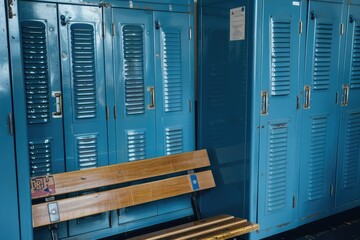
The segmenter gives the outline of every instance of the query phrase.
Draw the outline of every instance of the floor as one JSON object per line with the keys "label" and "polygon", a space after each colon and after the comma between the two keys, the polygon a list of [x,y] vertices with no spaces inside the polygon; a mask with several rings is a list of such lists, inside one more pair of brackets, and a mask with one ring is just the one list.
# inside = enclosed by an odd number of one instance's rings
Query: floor
{"label": "floor", "polygon": [[360,240],[360,207],[358,207],[349,211],[329,217],[319,221],[305,225],[296,229],[265,239],[268,240]]}

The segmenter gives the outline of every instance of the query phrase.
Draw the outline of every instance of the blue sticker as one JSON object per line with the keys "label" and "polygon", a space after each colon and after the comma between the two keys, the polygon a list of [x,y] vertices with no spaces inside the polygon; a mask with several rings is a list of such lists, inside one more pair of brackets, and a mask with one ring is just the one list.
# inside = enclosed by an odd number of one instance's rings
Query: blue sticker
{"label": "blue sticker", "polygon": [[191,185],[193,190],[195,191],[200,189],[197,176],[195,175],[197,174],[192,174],[191,176],[190,174],[190,179]]}

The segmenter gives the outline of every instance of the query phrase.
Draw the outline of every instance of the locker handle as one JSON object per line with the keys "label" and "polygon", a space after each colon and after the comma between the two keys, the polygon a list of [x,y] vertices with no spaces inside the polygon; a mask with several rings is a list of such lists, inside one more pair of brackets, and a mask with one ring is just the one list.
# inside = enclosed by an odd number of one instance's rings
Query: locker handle
{"label": "locker handle", "polygon": [[342,106],[346,106],[348,105],[349,95],[349,86],[346,84],[344,84],[343,87],[343,97]]}
{"label": "locker handle", "polygon": [[147,91],[149,91],[151,96],[151,102],[148,106],[148,109],[154,109],[155,107],[155,88],[151,86],[147,88]]}
{"label": "locker handle", "polygon": [[311,86],[308,86],[308,85],[304,87],[305,93],[305,98],[304,109],[309,109],[311,105]]}
{"label": "locker handle", "polygon": [[268,115],[268,103],[269,101],[268,96],[268,92],[266,91],[261,91],[262,102],[262,106],[261,115]]}
{"label": "locker handle", "polygon": [[54,91],[53,93],[52,91],[52,96],[55,97],[56,101],[56,112],[53,112],[53,118],[61,118],[63,116],[63,112],[62,97],[62,93],[59,91]]}

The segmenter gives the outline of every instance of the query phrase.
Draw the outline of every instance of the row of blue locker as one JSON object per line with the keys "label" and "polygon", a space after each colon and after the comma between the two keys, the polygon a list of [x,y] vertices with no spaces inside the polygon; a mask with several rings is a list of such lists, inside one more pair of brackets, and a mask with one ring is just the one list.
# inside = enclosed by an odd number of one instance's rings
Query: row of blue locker
{"label": "row of blue locker", "polygon": [[[360,17],[360,1],[311,1],[286,1],[282,0],[266,1],[211,1],[204,0],[199,2],[199,124],[199,147],[208,149],[215,169],[218,186],[216,190],[206,193],[201,202],[204,211],[210,214],[225,212],[246,217],[260,224],[260,231],[251,235],[252,239],[263,238],[356,206],[360,204]],[[226,206],[215,205],[225,195],[231,196]]]}
{"label": "row of blue locker", "polygon": [[[148,1],[135,2],[129,1],[41,1],[9,1],[1,0],[1,40],[5,44],[1,46],[3,72],[0,87],[5,94],[1,96],[1,134],[7,142],[1,146],[1,152],[6,151],[7,165],[1,166],[1,182],[5,182],[10,176],[9,195],[8,206],[0,212],[10,212],[12,220],[7,224],[1,224],[1,236],[8,239],[51,239],[51,233],[47,227],[32,230],[31,220],[31,202],[28,185],[30,177],[67,171],[72,171],[190,151],[195,149],[194,104],[194,40],[192,36],[193,22],[193,2],[175,1],[166,2]],[[188,195],[110,212],[58,224],[58,238],[94,239],[128,231],[158,223],[193,215],[190,198]],[[12,228],[10,232],[6,230],[9,223]]]}

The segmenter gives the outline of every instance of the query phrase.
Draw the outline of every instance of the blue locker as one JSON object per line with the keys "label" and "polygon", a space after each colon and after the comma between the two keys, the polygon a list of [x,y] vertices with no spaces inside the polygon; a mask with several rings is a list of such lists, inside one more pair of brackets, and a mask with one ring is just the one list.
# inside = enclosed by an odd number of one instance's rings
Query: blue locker
{"label": "blue locker", "polygon": [[295,203],[297,196],[296,187],[297,181],[296,177],[297,163],[297,148],[298,144],[297,133],[298,118],[297,99],[301,58],[300,57],[300,44],[305,35],[299,31],[299,24],[302,19],[302,11],[307,5],[303,2],[295,2],[278,0],[279,1],[262,1],[264,11],[262,16],[261,27],[263,35],[261,62],[261,92],[260,127],[259,170],[258,207],[258,223],[262,226],[260,231],[283,231],[282,228],[288,228],[292,225],[295,218]]}
{"label": "blue locker", "polygon": [[[63,120],[63,115],[60,102],[62,97],[59,57],[58,31],[56,13],[56,4],[36,4],[29,2],[19,2],[19,9],[21,36],[21,42],[23,61],[24,89],[26,100],[28,137],[28,142],[31,176],[36,176],[65,171],[64,157]],[[45,10],[50,15],[44,15]]]}
{"label": "blue locker", "polygon": [[348,5],[346,20],[347,25],[346,34],[346,44],[343,57],[344,61],[342,76],[343,80],[340,87],[342,93],[340,100],[341,104],[340,125],[338,150],[338,154],[336,194],[336,205],[340,206],[352,203],[360,198],[360,57],[360,1],[359,3]]}
{"label": "blue locker", "polygon": [[[194,149],[194,113],[190,106],[194,92],[191,62],[189,31],[191,16],[187,13],[170,13],[145,10],[140,10],[113,8],[112,12],[115,35],[113,46],[115,96],[116,114],[117,162],[134,161],[164,155],[176,154]],[[118,210],[120,228],[126,231],[160,222],[191,215],[192,211],[189,196],[185,196]]]}
{"label": "blue locker", "polygon": [[[24,1],[20,3],[20,19],[23,57],[24,77],[27,102],[28,116],[29,153],[32,172],[32,176],[48,174],[59,172],[79,170],[108,164],[107,149],[107,136],[105,103],[104,57],[101,30],[102,10],[97,7],[81,7]],[[98,229],[109,228],[110,224],[109,213],[104,213],[99,215],[59,224],[59,237],[71,236]],[[47,228],[35,229],[36,238],[49,238],[49,232]],[[49,16],[42,13],[48,12]]]}
{"label": "blue locker", "polygon": [[13,116],[12,102],[9,61],[8,42],[5,7],[5,1],[0,1],[0,40],[1,44],[0,49],[0,87],[1,91],[0,98],[0,136],[1,138],[0,151],[2,155],[2,159],[0,162],[0,186],[2,193],[0,209],[0,215],[3,216],[0,222],[0,231],[2,238],[9,239],[20,239],[20,232],[19,211],[17,187],[17,179],[15,154]]}
{"label": "blue locker", "polygon": [[337,109],[338,105],[337,92],[340,76],[339,70],[340,48],[343,37],[341,30],[341,25],[343,18],[343,3],[335,3],[311,1],[308,7],[307,33],[305,71],[303,82],[304,86],[302,126],[301,157],[299,187],[299,200],[298,219],[307,221],[325,214],[328,214],[333,204],[335,181],[336,155],[337,153]]}

